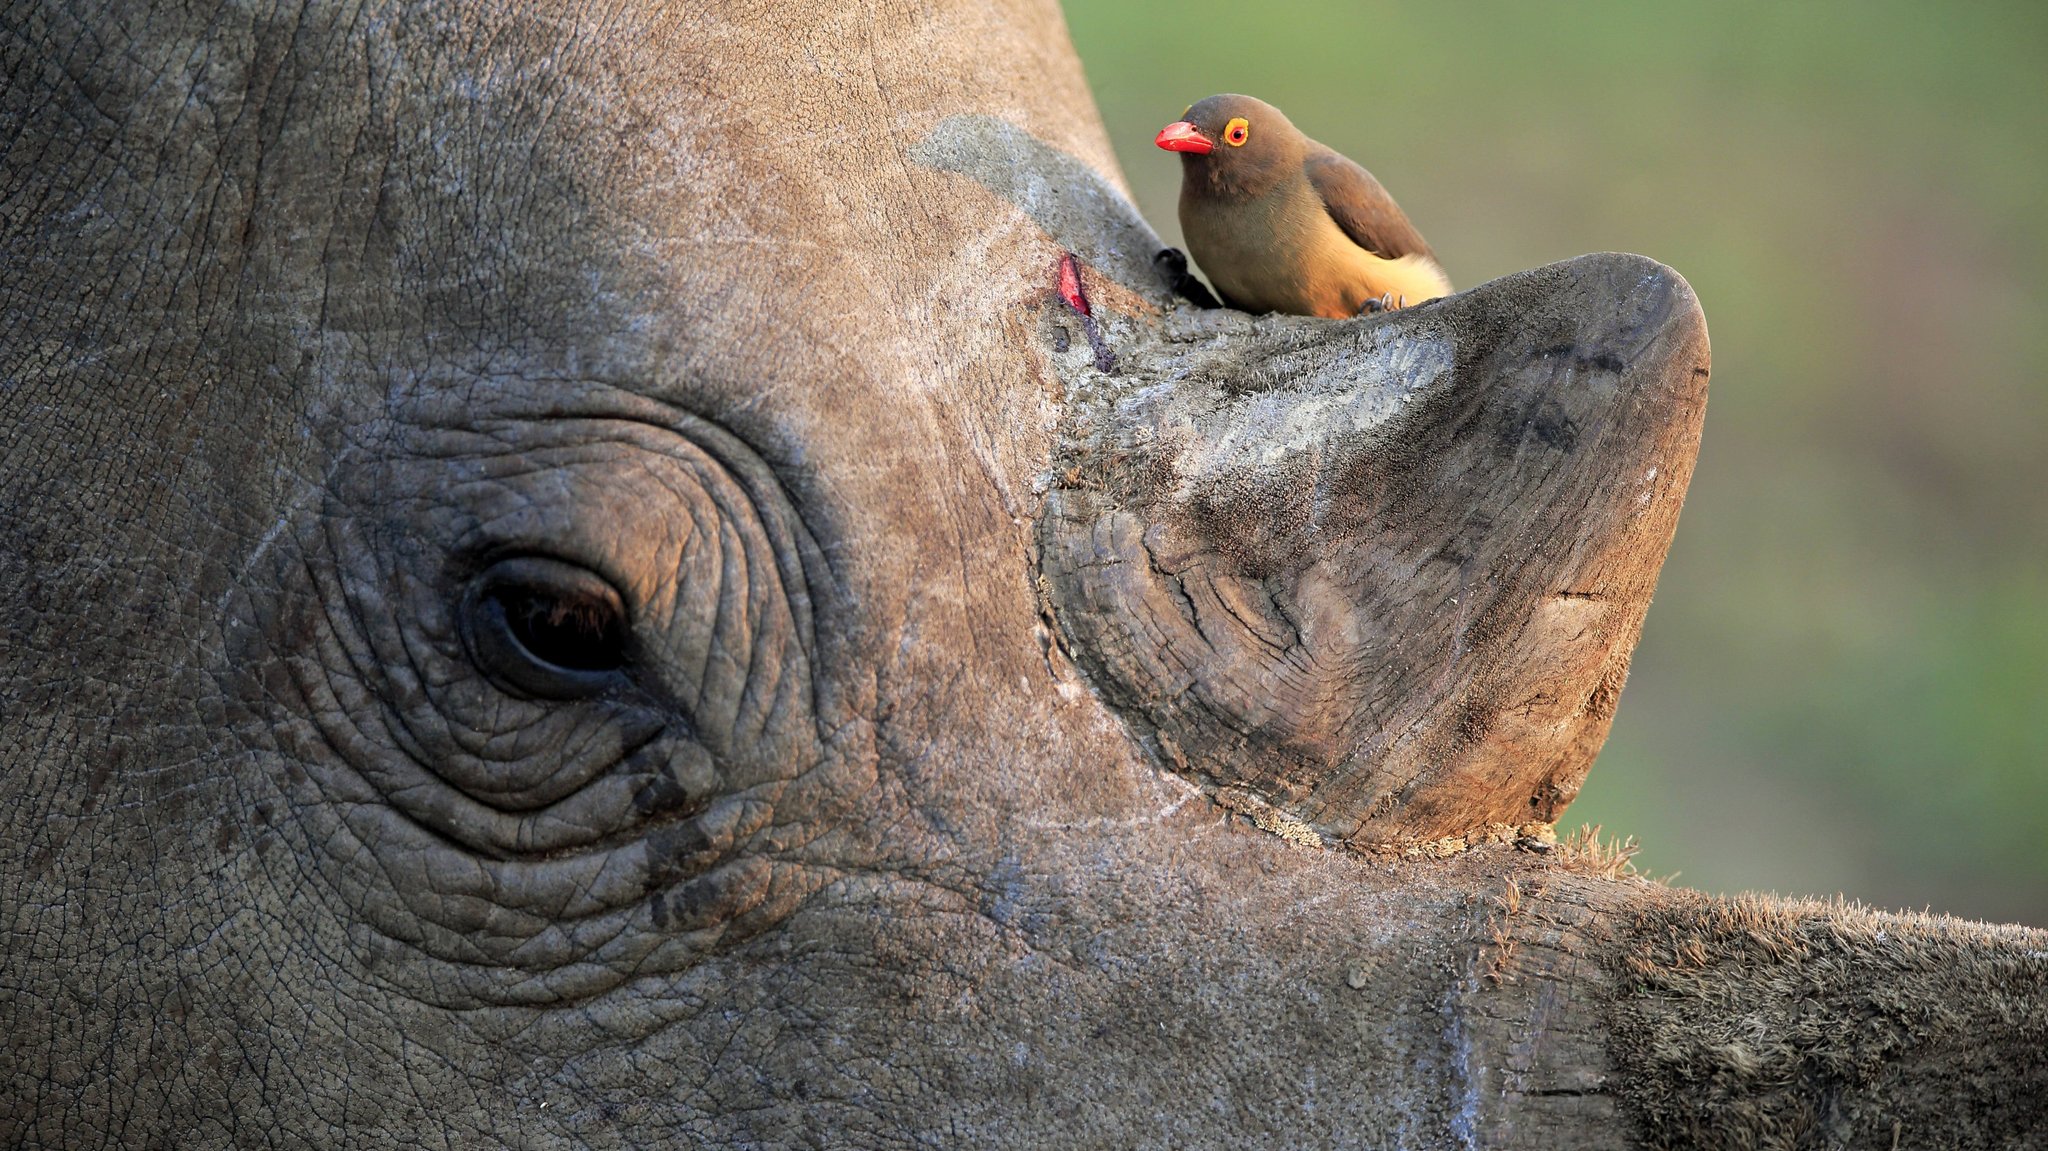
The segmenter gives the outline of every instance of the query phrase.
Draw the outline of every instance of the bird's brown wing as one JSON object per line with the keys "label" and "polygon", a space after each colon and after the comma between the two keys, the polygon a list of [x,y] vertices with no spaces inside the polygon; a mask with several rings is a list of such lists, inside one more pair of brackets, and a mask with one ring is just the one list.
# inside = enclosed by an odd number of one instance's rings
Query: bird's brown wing
{"label": "bird's brown wing", "polygon": [[1434,254],[1385,189],[1365,168],[1329,148],[1311,142],[1310,154],[1303,165],[1307,176],[1333,220],[1360,246],[1384,258],[1392,259],[1419,254],[1434,260]]}

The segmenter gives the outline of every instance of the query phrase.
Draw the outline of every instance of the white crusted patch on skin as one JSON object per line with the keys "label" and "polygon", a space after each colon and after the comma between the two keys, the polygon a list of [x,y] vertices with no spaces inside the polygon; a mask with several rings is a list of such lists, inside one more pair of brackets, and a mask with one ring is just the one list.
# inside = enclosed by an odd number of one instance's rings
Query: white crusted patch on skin
{"label": "white crusted patch on skin", "polygon": [[1218,804],[1226,809],[1246,816],[1261,830],[1271,833],[1296,846],[1321,849],[1327,846],[1323,836],[1305,822],[1274,807],[1250,791],[1242,788],[1224,788],[1215,793]]}
{"label": "white crusted patch on skin", "polygon": [[1370,353],[1322,348],[1281,356],[1317,356],[1325,360],[1306,372],[1306,386],[1251,394],[1235,402],[1229,421],[1220,421],[1220,435],[1187,438],[1174,463],[1186,491],[1195,484],[1220,478],[1261,472],[1284,460],[1322,458],[1343,440],[1364,433],[1398,413],[1407,399],[1448,374],[1453,368],[1452,350],[1445,341],[1411,338]]}

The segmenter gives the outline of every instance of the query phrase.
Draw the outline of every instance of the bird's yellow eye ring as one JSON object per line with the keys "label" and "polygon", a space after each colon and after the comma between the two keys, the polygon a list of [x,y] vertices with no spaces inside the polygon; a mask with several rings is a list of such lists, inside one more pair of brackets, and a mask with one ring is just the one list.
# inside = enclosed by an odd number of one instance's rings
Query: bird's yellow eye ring
{"label": "bird's yellow eye ring", "polygon": [[1223,136],[1226,142],[1235,147],[1241,147],[1247,142],[1249,134],[1249,127],[1247,119],[1241,118],[1232,118],[1227,124]]}

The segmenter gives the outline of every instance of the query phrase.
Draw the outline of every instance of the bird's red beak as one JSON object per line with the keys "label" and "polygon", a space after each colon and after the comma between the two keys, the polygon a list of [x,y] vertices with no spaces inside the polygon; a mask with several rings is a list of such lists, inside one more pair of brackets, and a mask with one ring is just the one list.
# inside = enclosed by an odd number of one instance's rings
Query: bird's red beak
{"label": "bird's red beak", "polygon": [[1166,125],[1155,138],[1155,143],[1159,148],[1170,151],[1205,155],[1214,151],[1214,142],[1205,136],[1190,122],[1183,120]]}

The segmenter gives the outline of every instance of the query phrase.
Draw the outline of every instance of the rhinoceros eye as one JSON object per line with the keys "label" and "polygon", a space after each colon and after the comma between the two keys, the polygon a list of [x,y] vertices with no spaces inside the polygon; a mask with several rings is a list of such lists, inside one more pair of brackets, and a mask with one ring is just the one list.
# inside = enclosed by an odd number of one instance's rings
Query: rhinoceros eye
{"label": "rhinoceros eye", "polygon": [[628,631],[626,610],[617,591],[604,578],[586,568],[550,558],[526,556],[497,561],[474,579],[463,599],[463,634],[472,659],[494,682],[515,693],[550,699],[576,699],[598,695],[620,683],[627,658]]}

